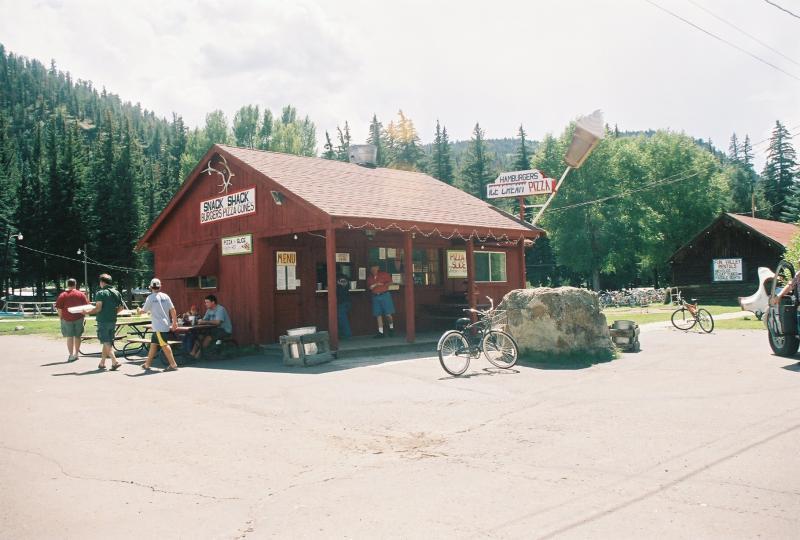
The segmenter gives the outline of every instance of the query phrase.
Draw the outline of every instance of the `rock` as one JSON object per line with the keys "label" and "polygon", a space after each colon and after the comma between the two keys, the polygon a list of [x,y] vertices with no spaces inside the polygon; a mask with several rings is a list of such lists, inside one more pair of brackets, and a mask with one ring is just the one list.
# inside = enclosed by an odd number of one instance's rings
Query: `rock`
{"label": "rock", "polygon": [[25,327],[17,325],[19,326],[15,326],[14,329],[16,331],[21,331],[25,329],[23,328]]}
{"label": "rock", "polygon": [[609,331],[606,319],[599,309],[597,294],[585,289],[570,287],[549,288],[542,287],[533,289],[520,289],[509,292],[503,299],[498,308],[507,312],[510,332],[516,340],[522,353],[553,353],[557,354],[586,353],[603,356],[614,354],[614,347]]}

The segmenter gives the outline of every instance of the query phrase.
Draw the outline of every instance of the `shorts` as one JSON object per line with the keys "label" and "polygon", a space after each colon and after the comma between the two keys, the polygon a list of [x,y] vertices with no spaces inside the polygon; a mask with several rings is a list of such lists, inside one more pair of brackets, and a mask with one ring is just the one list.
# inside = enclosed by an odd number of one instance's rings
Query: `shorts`
{"label": "shorts", "polygon": [[81,337],[84,331],[84,319],[80,319],[75,321],[67,321],[61,318],[61,330],[62,336],[67,338],[72,337]]}
{"label": "shorts", "polygon": [[105,344],[113,344],[114,342],[116,330],[116,322],[102,322],[96,321],[97,331],[97,336],[100,343]]}
{"label": "shorts", "polygon": [[167,341],[169,340],[168,332],[158,332],[154,331],[151,336],[151,344],[155,344],[159,345],[163,347],[168,345]]}
{"label": "shorts", "polygon": [[392,315],[395,311],[391,295],[388,291],[383,293],[372,295],[372,304],[373,316]]}

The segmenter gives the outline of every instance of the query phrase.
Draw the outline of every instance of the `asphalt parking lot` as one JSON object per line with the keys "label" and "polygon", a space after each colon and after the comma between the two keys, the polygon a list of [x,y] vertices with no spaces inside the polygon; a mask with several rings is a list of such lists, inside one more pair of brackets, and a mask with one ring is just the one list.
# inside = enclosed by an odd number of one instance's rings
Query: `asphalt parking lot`
{"label": "asphalt parking lot", "polygon": [[63,343],[31,335],[0,338],[4,369],[0,406],[0,538],[546,538],[796,538],[800,529],[800,368],[795,361],[772,356],[763,332],[729,330],[707,335],[657,327],[642,332],[642,352],[602,364],[522,365],[511,371],[495,370],[484,359],[474,362],[468,377],[449,378],[432,355],[342,361],[311,369],[289,369],[256,357],[189,366],[174,373],[145,373],[133,363],[116,372],[96,372],[96,357],[65,365]]}

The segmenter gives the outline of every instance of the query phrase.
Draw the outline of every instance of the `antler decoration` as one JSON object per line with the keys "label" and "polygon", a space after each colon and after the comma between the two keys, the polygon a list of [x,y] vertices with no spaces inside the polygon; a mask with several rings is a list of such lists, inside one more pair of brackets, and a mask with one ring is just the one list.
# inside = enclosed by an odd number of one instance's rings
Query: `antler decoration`
{"label": "antler decoration", "polygon": [[[206,169],[202,170],[201,173],[205,172],[210,175],[214,172],[220,176],[221,182],[218,186],[220,189],[220,193],[227,193],[228,189],[232,186],[232,177],[236,175],[229,169],[226,159],[221,154],[215,154],[209,161]],[[220,170],[213,167],[212,162],[215,158],[219,158],[222,162],[217,164],[222,166]]]}

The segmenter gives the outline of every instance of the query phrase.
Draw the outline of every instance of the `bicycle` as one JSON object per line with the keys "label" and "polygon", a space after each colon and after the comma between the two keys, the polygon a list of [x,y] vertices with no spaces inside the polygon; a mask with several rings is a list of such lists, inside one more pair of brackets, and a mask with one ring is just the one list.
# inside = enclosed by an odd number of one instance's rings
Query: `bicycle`
{"label": "bicycle", "polygon": [[693,298],[693,304],[688,303],[679,296],[680,307],[673,312],[671,316],[671,322],[676,329],[688,331],[698,323],[701,329],[707,333],[712,333],[714,326],[714,321],[712,315],[706,309],[698,308],[697,299]]}
{"label": "bicycle", "polygon": [[451,375],[456,376],[462,375],[467,369],[472,358],[479,358],[482,352],[491,363],[498,368],[508,369],[515,365],[519,355],[517,343],[511,335],[501,329],[507,324],[507,316],[505,311],[495,309],[493,300],[487,296],[491,306],[486,310],[467,309],[463,311],[478,314],[479,320],[472,323],[469,318],[461,318],[456,321],[456,329],[447,331],[440,338],[437,348],[440,363],[445,371]]}

